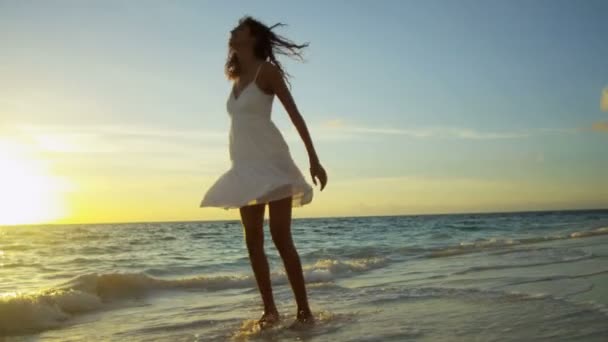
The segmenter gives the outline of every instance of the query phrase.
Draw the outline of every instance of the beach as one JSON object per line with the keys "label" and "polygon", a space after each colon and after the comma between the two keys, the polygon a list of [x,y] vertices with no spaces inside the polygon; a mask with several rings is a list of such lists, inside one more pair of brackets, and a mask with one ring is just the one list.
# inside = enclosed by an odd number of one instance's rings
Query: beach
{"label": "beach", "polygon": [[280,324],[260,332],[253,323],[262,313],[261,301],[250,267],[240,221],[173,222],[0,227],[0,335],[3,341],[66,341],[95,340],[128,341],[294,341],[515,341],[530,340],[565,341],[603,341],[608,333],[608,210],[507,213],[315,218],[293,220],[293,236],[303,264],[310,304],[317,321],[313,327],[288,328],[295,318],[295,303],[281,260],[271,240],[265,223],[265,248],[270,263],[275,300],[282,317]]}

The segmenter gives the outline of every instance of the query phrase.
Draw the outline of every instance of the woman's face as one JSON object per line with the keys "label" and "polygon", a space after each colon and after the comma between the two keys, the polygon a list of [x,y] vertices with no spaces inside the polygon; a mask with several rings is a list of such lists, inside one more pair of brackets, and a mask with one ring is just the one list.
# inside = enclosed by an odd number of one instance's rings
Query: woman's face
{"label": "woman's face", "polygon": [[229,41],[229,46],[238,52],[248,48],[252,48],[255,41],[255,38],[251,34],[249,26],[245,24],[242,24],[231,30],[231,35]]}

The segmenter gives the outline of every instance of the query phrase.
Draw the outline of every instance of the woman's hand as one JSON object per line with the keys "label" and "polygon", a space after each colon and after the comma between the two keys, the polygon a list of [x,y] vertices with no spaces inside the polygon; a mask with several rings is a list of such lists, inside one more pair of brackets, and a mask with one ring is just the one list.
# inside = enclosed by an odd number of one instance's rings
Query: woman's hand
{"label": "woman's hand", "polygon": [[323,190],[327,182],[327,176],[326,172],[322,166],[319,162],[316,162],[311,164],[310,170],[312,178],[314,184],[317,185],[317,182],[315,178],[316,177],[318,178],[321,184],[321,191]]}

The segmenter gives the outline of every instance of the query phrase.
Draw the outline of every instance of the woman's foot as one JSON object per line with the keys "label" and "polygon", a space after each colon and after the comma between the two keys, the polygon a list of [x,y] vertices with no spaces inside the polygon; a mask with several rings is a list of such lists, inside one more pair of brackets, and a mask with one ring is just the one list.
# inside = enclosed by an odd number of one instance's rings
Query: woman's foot
{"label": "woman's foot", "polygon": [[272,326],[272,325],[280,320],[280,316],[277,310],[274,310],[270,311],[265,311],[261,317],[261,318],[257,320],[257,324],[263,329]]}
{"label": "woman's foot", "polygon": [[314,323],[314,316],[309,308],[304,310],[298,310],[297,316],[296,317],[299,322],[304,323]]}
{"label": "woman's foot", "polygon": [[290,329],[299,329],[304,328],[304,329],[312,325],[314,325],[315,321],[314,316],[311,311],[310,309],[304,309],[302,310],[298,310],[297,314],[296,319],[290,326]]}

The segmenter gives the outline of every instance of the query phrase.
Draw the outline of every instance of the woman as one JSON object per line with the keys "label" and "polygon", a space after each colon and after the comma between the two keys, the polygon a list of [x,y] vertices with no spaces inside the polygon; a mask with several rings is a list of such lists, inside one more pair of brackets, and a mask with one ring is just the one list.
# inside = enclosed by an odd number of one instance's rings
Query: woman
{"label": "woman", "polygon": [[313,191],[292,159],[289,148],[280,132],[271,119],[272,103],[275,95],[279,98],[304,142],[309,156],[311,176],[315,185],[320,181],[322,191],[327,183],[327,175],[318,158],[305,123],[286,85],[288,75],[274,54],[302,58],[300,51],[309,44],[298,45],[274,32],[273,28],[284,25],[280,23],[269,27],[249,16],[244,16],[231,32],[228,59],[225,66],[226,76],[234,83],[226,106],[231,120],[230,133],[230,155],[232,167],[217,180],[206,193],[200,205],[206,207],[239,208],[251,265],[264,305],[263,315],[257,321],[262,328],[280,319],[273,297],[268,263],[264,250],[263,224],[266,204],[269,208],[269,226],[273,241],[283,261],[297,304],[296,322],[313,323],[314,319],[308,303],[301,262],[291,236],[291,221],[292,207],[304,206],[312,201]]}

